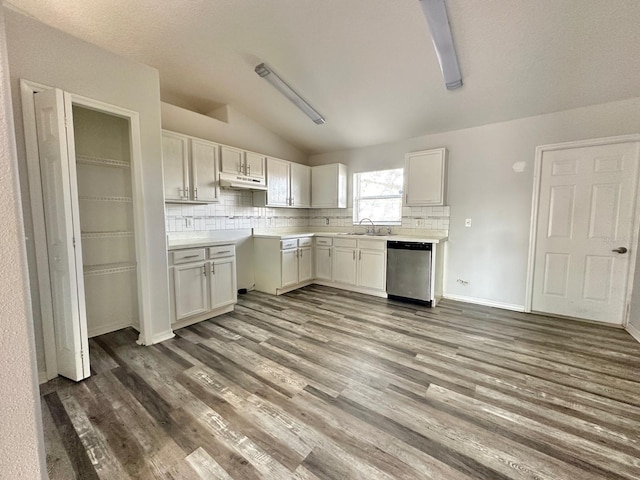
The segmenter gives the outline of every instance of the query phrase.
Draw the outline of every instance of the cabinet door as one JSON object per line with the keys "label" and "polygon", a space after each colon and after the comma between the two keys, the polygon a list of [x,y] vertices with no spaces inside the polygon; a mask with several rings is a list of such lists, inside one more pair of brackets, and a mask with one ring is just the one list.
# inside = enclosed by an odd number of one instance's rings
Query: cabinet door
{"label": "cabinet door", "polygon": [[244,152],[245,151],[224,145],[220,147],[220,158],[221,164],[220,168],[222,172],[232,174],[244,174]]}
{"label": "cabinet door", "polygon": [[311,208],[346,208],[347,204],[347,170],[345,165],[341,164],[331,164],[327,165],[315,166],[311,168]]}
{"label": "cabinet door", "polygon": [[176,320],[178,320],[209,311],[209,293],[207,287],[207,271],[208,263],[199,263],[197,264],[187,264],[174,267],[174,288],[176,315]]}
{"label": "cabinet door", "polygon": [[211,272],[210,279],[210,300],[211,298],[210,308],[213,309],[236,303],[237,301],[237,293],[236,270],[235,257],[227,257],[214,260],[210,263]]}
{"label": "cabinet door", "polygon": [[322,280],[332,281],[332,266],[331,262],[332,258],[331,254],[332,250],[332,247],[327,247],[315,246],[315,278]]}
{"label": "cabinet door", "polygon": [[311,206],[311,167],[295,163],[290,163],[290,179],[291,177],[290,188],[291,206],[303,208],[307,208]]}
{"label": "cabinet door", "polygon": [[165,195],[165,200],[189,200],[189,168],[188,145],[189,141],[188,137],[168,132],[162,132],[162,155]]}
{"label": "cabinet door", "polygon": [[298,282],[298,249],[296,248],[286,250],[282,250],[281,255],[282,283],[281,287],[285,287],[297,284]]}
{"label": "cabinet door", "polygon": [[350,285],[356,285],[356,277],[357,269],[356,252],[356,248],[350,248],[334,247],[333,252],[334,253],[333,260],[333,281]]}
{"label": "cabinet door", "polygon": [[386,260],[384,251],[368,250],[359,250],[358,255],[358,286],[384,291],[386,284]]}
{"label": "cabinet door", "polygon": [[313,278],[313,268],[312,247],[305,247],[299,248],[298,269],[298,283],[310,280]]}
{"label": "cabinet door", "polygon": [[265,156],[251,152],[246,152],[245,159],[245,174],[250,177],[264,179],[265,177]]}
{"label": "cabinet door", "polygon": [[219,146],[216,144],[192,138],[191,143],[192,185],[192,199],[209,202],[216,202],[219,198],[219,185],[217,180],[218,172],[218,156]]}
{"label": "cabinet door", "polygon": [[289,187],[290,183],[290,162],[285,161],[269,157],[267,165],[267,206],[289,206],[290,191]]}
{"label": "cabinet door", "polygon": [[405,175],[405,205],[409,206],[440,205],[444,205],[446,198],[446,150],[445,148],[426,151],[409,153],[406,157],[404,177]]}

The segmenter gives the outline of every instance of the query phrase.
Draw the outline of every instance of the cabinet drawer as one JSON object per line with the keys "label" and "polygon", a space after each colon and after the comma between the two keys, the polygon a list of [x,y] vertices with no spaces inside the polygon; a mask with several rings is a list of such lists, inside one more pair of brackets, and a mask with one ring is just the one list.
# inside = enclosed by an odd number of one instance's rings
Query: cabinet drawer
{"label": "cabinet drawer", "polygon": [[316,245],[329,246],[333,245],[333,239],[330,237],[316,237],[315,241]]}
{"label": "cabinet drawer", "polygon": [[298,239],[298,246],[302,247],[311,246],[312,246],[312,237],[304,237]]}
{"label": "cabinet drawer", "polygon": [[362,249],[375,250],[384,250],[385,248],[386,241],[375,240],[367,239],[358,239],[358,247]]}
{"label": "cabinet drawer", "polygon": [[354,248],[357,246],[357,239],[337,238],[334,241],[333,245],[337,247],[341,247]]}
{"label": "cabinet drawer", "polygon": [[235,245],[223,245],[221,246],[213,247],[209,247],[209,259],[224,257],[235,256]]}
{"label": "cabinet drawer", "polygon": [[200,248],[198,249],[194,249],[174,251],[173,254],[173,264],[180,264],[199,261],[205,260],[205,248]]}
{"label": "cabinet drawer", "polygon": [[298,239],[288,239],[286,240],[281,240],[281,249],[286,249],[297,248],[298,244]]}

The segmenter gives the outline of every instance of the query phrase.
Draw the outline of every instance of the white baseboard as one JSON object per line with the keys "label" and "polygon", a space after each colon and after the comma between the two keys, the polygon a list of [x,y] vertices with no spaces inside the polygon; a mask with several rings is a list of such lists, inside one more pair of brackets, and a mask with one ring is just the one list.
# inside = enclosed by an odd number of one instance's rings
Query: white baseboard
{"label": "white baseboard", "polygon": [[153,335],[150,342],[146,342],[142,337],[142,333],[139,337],[136,343],[139,345],[147,346],[162,342],[170,339],[176,337],[172,329]]}
{"label": "white baseboard", "polygon": [[639,342],[640,342],[640,328],[637,327],[629,323],[625,328],[627,332]]}
{"label": "white baseboard", "polygon": [[91,329],[88,333],[88,337],[91,338],[116,331],[125,328],[132,326],[134,322],[128,320],[124,322],[116,322],[109,324],[103,325],[99,327]]}
{"label": "white baseboard", "polygon": [[444,293],[442,298],[447,299],[468,303],[492,307],[514,311],[521,312],[525,311],[524,305],[510,304],[472,297],[463,296],[454,294]]}

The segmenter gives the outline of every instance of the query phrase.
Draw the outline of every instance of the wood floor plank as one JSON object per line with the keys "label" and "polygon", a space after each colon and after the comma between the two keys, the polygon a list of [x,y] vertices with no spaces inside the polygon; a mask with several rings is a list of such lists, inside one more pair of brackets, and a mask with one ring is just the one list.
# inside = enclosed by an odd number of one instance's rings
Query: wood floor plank
{"label": "wood floor plank", "polygon": [[48,466],[52,479],[142,479],[303,480],[334,479],[401,480],[540,479],[551,480],[640,479],[640,344],[622,330],[594,324],[443,300],[436,309],[314,285],[277,297],[254,291],[240,296],[235,311],[176,331],[177,337],[149,348],[136,345],[137,331],[126,329],[90,339],[91,378],[78,384],[58,378],[41,386]]}

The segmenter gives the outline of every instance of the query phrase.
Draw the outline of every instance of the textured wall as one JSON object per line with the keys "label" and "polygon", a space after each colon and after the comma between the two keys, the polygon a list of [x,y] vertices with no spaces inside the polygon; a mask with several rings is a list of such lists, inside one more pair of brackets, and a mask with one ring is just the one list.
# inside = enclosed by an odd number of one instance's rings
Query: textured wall
{"label": "textured wall", "polygon": [[19,201],[18,172],[9,86],[9,79],[3,13],[0,8],[0,221],[2,225],[0,233],[0,311],[2,315],[0,325],[0,383],[3,387],[0,410],[0,477],[10,479],[34,479],[43,477],[45,472],[40,407],[37,387],[34,338],[30,306],[22,214]]}

